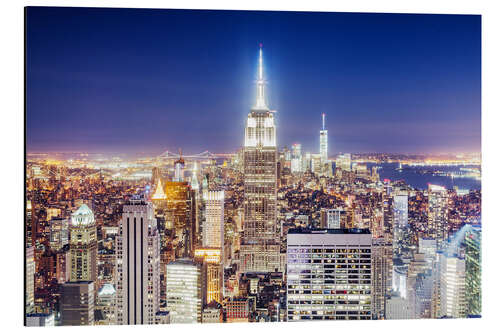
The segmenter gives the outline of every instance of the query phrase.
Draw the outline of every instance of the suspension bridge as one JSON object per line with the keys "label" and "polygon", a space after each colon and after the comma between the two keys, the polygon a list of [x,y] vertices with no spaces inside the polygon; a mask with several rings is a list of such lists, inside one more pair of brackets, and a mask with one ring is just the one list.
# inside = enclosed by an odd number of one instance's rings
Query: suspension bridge
{"label": "suspension bridge", "polygon": [[205,160],[221,158],[228,158],[234,155],[235,154],[217,154],[210,152],[207,150],[197,154],[191,155],[185,155],[181,153],[183,152],[178,153],[174,153],[167,150],[156,157],[166,159],[178,159],[182,157],[183,159],[200,160]]}

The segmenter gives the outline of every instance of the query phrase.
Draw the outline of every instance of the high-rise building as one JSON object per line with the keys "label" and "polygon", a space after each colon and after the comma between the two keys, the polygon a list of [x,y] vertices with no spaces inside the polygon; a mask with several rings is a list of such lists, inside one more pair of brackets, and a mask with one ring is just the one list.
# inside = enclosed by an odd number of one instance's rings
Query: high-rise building
{"label": "high-rise building", "polygon": [[65,326],[71,326],[94,325],[94,310],[95,306],[94,302],[95,298],[94,281],[76,281],[74,282],[68,282],[62,285],[61,298],[61,324]]}
{"label": "high-rise building", "polygon": [[60,217],[52,218],[49,223],[50,227],[50,245],[51,249],[58,252],[61,248],[69,243],[69,225],[68,220]]}
{"label": "high-rise building", "polygon": [[185,162],[183,158],[182,157],[182,152],[180,152],[180,156],[179,159],[174,162],[174,179],[172,179],[176,182],[183,182],[184,180],[184,174]]}
{"label": "high-rise building", "polygon": [[203,293],[203,268],[202,264],[193,261],[189,259],[179,259],[167,264],[166,272],[167,300],[167,311],[169,311],[171,323],[201,323]]}
{"label": "high-rise building", "polygon": [[35,276],[35,251],[33,246],[26,247],[26,288],[25,293],[26,301],[25,299],[26,312],[27,314],[34,311],[34,298]]}
{"label": "high-rise building", "polygon": [[206,305],[214,301],[220,304],[222,303],[223,295],[223,269],[221,252],[222,252],[220,248],[200,248],[195,250],[195,260],[203,264],[203,273],[206,276],[203,276],[204,286],[205,290],[203,292],[204,299],[202,304]]}
{"label": "high-rise building", "polygon": [[165,187],[165,191],[167,198],[167,206],[166,210],[171,221],[166,221],[167,223],[171,223],[175,232],[175,236],[181,241],[176,253],[176,258],[187,257],[192,257],[194,252],[195,244],[197,243],[196,222],[196,194],[194,190],[192,190],[187,182],[166,182]]}
{"label": "high-rise building", "polygon": [[434,283],[437,276],[432,273],[433,262],[428,260],[426,254],[422,253],[416,253],[407,267],[404,298],[408,299],[412,318],[429,318],[431,315],[431,307],[432,293],[434,290]]}
{"label": "high-rise building", "polygon": [[435,239],[429,238],[424,238],[420,237],[418,241],[418,252],[425,255],[426,260],[430,262],[436,260],[437,248],[437,243]]}
{"label": "high-rise building", "polygon": [[28,313],[26,316],[26,326],[31,327],[50,327],[55,326],[55,318],[54,313]]}
{"label": "high-rise building", "polygon": [[455,255],[450,255],[447,253],[439,253],[439,287],[440,293],[439,297],[440,311],[440,317],[453,318],[462,318],[466,316],[465,282],[465,260]]}
{"label": "high-rise building", "polygon": [[68,251],[61,251],[55,254],[56,264],[56,278],[58,282],[58,283],[62,284],[68,281],[69,281],[71,273],[71,267],[70,252]]}
{"label": "high-rise building", "polygon": [[312,155],[310,152],[306,152],[303,159],[302,160],[302,172],[311,172],[312,168]]}
{"label": "high-rise building", "polygon": [[469,316],[480,316],[482,308],[481,303],[482,298],[481,289],[481,231],[480,226],[474,226],[466,231],[464,240],[465,246],[465,268],[466,272],[465,279],[465,294],[467,305],[467,309],[466,314]]}
{"label": "high-rise building", "polygon": [[152,184],[156,184],[161,178],[162,177],[160,168],[156,166],[152,168],[152,176],[151,180]]}
{"label": "high-rise building", "polygon": [[223,311],[222,306],[221,306],[216,303],[215,302],[214,306],[208,306],[203,309],[202,314],[202,323],[222,323],[223,321]]}
{"label": "high-rise building", "polygon": [[403,242],[406,237],[408,226],[408,194],[398,194],[393,196],[393,235],[394,255],[401,255],[402,251]]}
{"label": "high-rise building", "polygon": [[198,175],[197,164],[195,161],[193,164],[193,168],[192,172],[190,185],[193,190],[197,191],[201,188],[200,187],[198,179]]}
{"label": "high-rise building", "polygon": [[95,314],[97,314],[95,321],[95,325],[116,325],[117,321],[116,320],[116,290],[112,284],[106,283],[101,287],[97,293],[97,298],[95,302]]}
{"label": "high-rise building", "polygon": [[367,320],[372,318],[372,238],[368,229],[290,229],[287,236],[287,315],[288,321],[318,320],[336,320],[343,319],[356,320],[363,319]]}
{"label": "high-rise building", "polygon": [[398,295],[393,295],[387,299],[386,312],[386,319],[413,319],[410,313],[410,307],[408,303],[408,300]]}
{"label": "high-rise building", "polygon": [[155,191],[151,198],[153,201],[157,201],[166,200],[167,198],[166,194],[165,194],[161,178],[158,178],[158,180]]}
{"label": "high-rise building", "polygon": [[381,237],[372,239],[372,268],[373,274],[372,278],[373,310],[373,318],[378,319],[386,318],[386,314],[387,298],[391,295],[392,283],[393,261],[393,252],[392,243],[387,238]]}
{"label": "high-rise building", "polygon": [[291,172],[294,173],[300,173],[303,171],[302,166],[303,162],[302,161],[301,144],[300,143],[296,143],[292,145],[291,162]]}
{"label": "high-rise building", "polygon": [[97,232],[95,220],[93,212],[86,204],[82,204],[71,216],[70,234],[70,238],[69,242],[70,248],[71,268],[70,281],[96,281],[97,277]]}
{"label": "high-rise building", "polygon": [[351,171],[351,155],[350,153],[346,153],[338,156],[336,160],[336,168],[346,171]]}
{"label": "high-rise building", "polygon": [[317,175],[320,176],[323,174],[324,169],[324,165],[322,161],[322,157],[321,154],[312,154],[311,157],[311,171]]}
{"label": "high-rise building", "polygon": [[155,314],[159,310],[160,286],[160,240],[152,204],[139,197],[133,197],[123,208],[123,212],[119,227],[119,232],[117,239],[117,323],[122,325],[147,324],[155,324]]}
{"label": "high-rise building", "polygon": [[232,298],[226,301],[224,306],[226,310],[226,319],[228,323],[243,322],[249,322],[250,310],[250,302],[249,298],[243,297],[237,298]]}
{"label": "high-rise building", "polygon": [[34,245],[34,240],[36,237],[36,231],[34,225],[33,212],[33,208],[31,200],[27,200],[26,205],[25,230],[26,240],[26,244],[27,246]]}
{"label": "high-rise building", "polygon": [[448,197],[446,188],[437,185],[429,184],[428,187],[428,236],[432,238],[436,239],[439,250],[448,236]]}
{"label": "high-rise building", "polygon": [[408,300],[398,295],[393,295],[387,299],[386,304],[386,314],[385,318],[390,320],[392,319],[396,320],[409,319],[413,319],[410,312],[410,308]]}
{"label": "high-rise building", "polygon": [[245,272],[272,272],[279,269],[279,256],[280,246],[278,240],[279,236],[277,232],[277,157],[276,130],[274,122],[274,112],[269,109],[266,103],[264,89],[262,48],[259,50],[259,73],[257,83],[257,98],[256,105],[251,109],[246,122],[244,146],[244,225],[240,248],[241,270]]}
{"label": "high-rise building", "polygon": [[320,224],[320,228],[333,229],[340,229],[341,227],[342,216],[345,215],[345,211],[342,209],[336,209],[322,208],[320,214],[321,223]]}
{"label": "high-rise building", "polygon": [[320,130],[320,147],[319,152],[320,150],[321,160],[322,164],[326,164],[328,161],[328,130],[325,129],[325,113],[323,113],[322,116],[322,130]]}
{"label": "high-rise building", "polygon": [[205,191],[203,199],[204,199],[206,214],[203,229],[203,247],[219,248],[223,251],[224,243],[224,191]]}

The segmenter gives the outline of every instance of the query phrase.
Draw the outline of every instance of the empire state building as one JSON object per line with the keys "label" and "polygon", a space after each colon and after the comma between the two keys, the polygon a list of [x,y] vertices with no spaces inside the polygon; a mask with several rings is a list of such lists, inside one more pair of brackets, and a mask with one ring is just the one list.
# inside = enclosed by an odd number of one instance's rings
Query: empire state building
{"label": "empire state building", "polygon": [[243,235],[240,248],[241,270],[245,272],[273,272],[279,269],[280,262],[279,257],[280,253],[279,238],[276,228],[277,220],[277,160],[276,129],[274,121],[274,112],[269,109],[266,103],[263,70],[262,44],[259,51],[259,61],[256,104],[250,111],[246,122],[244,146],[244,216]]}

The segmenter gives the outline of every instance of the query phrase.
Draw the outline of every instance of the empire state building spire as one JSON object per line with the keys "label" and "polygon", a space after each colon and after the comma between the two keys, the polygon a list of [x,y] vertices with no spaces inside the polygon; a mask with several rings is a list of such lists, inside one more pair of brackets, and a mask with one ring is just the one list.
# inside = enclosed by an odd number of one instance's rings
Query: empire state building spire
{"label": "empire state building spire", "polygon": [[258,70],[257,91],[257,95],[256,104],[254,109],[261,110],[268,110],[265,99],[265,94],[264,85],[265,83],[263,75],[263,60],[262,43],[258,46],[260,46],[259,53],[259,66]]}

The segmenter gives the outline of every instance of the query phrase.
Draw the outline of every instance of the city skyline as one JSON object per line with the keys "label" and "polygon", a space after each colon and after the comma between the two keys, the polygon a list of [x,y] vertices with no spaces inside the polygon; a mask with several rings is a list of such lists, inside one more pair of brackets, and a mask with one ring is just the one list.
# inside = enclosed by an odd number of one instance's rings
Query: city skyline
{"label": "city skyline", "polygon": [[[372,320],[473,318],[482,317],[482,271],[481,158],[476,154],[410,154],[411,149],[396,133],[404,131],[418,145],[425,145],[427,152],[455,138],[457,133],[474,144],[463,130],[453,134],[443,130],[443,126],[459,126],[467,106],[443,118],[444,114],[411,116],[394,108],[388,111],[381,133],[371,112],[352,115],[353,127],[334,127],[327,112],[316,118],[303,107],[286,114],[279,83],[292,67],[281,50],[268,56],[262,40],[254,50],[258,54],[250,102],[241,96],[228,94],[227,106],[233,98],[246,103],[246,118],[232,119],[225,110],[197,109],[194,121],[188,111],[173,114],[177,124],[164,123],[164,114],[151,112],[151,103],[170,103],[172,91],[167,91],[161,101],[137,92],[129,80],[118,81],[94,95],[108,98],[109,112],[72,110],[70,114],[36,124],[37,132],[27,124],[27,135],[49,132],[55,137],[70,138],[63,142],[77,150],[78,142],[97,143],[101,149],[121,138],[118,148],[130,154],[138,147],[154,147],[150,133],[161,143],[168,138],[179,145],[178,155],[170,151],[129,160],[113,155],[72,154],[27,154],[25,164],[25,326],[111,325],[196,323],[283,322],[329,320]],[[239,87],[236,83],[228,87],[219,84],[235,73],[223,71],[209,87],[204,85],[208,77],[179,76],[177,94],[195,81],[191,98],[175,100],[180,109],[191,103],[203,103],[204,97],[194,97],[199,90],[205,91],[206,105],[221,103],[214,95]],[[362,147],[381,146],[386,138],[393,140],[393,151],[405,145],[404,153],[338,153],[336,134],[348,133],[362,141]],[[325,63],[307,66],[302,93],[285,101],[311,101],[311,107],[322,104],[310,94],[330,87],[328,83],[317,84],[306,73],[325,67]],[[42,109],[57,100],[75,101],[87,93],[70,95],[79,84],[77,79],[57,88],[58,95],[36,104]],[[406,103],[415,102],[415,95],[404,96],[399,89],[390,90],[380,84],[386,95],[368,94],[365,104],[380,98],[406,99]],[[447,141],[436,140],[437,133],[417,130],[421,140],[412,135],[411,128],[424,126],[427,121],[434,121]],[[117,62],[125,65],[127,56],[118,57],[87,88],[96,89]],[[291,135],[288,131],[302,115],[315,120],[314,131],[309,137],[307,121]],[[127,91],[129,96],[144,105],[144,114],[131,112],[135,106],[118,97]],[[179,65],[173,71],[194,70],[179,47]],[[279,136],[303,140],[288,147],[280,146]],[[190,151],[203,138],[205,152],[193,155]],[[233,144],[237,152],[215,154],[207,150],[224,149]],[[191,22],[200,23],[208,12],[190,14]],[[434,100],[426,101],[430,106],[445,99],[440,88]],[[87,95],[86,106],[105,105]],[[93,53],[81,42],[78,56]],[[120,114],[113,116],[118,101],[126,104]],[[155,84],[177,82],[175,77],[169,76]],[[159,24],[150,13],[147,26]],[[60,126],[70,118],[76,127]],[[143,49],[147,57],[155,57],[155,51]],[[142,19],[143,11],[134,12],[134,18]],[[219,59],[226,69],[230,58]],[[333,121],[342,120],[342,114],[332,115]],[[187,41],[203,48],[201,40]],[[117,18],[105,14],[107,24]],[[85,19],[100,14],[84,12]],[[122,44],[119,31],[114,45]],[[406,79],[418,90],[420,83]],[[139,28],[134,36],[147,36]],[[395,125],[394,118],[409,125]],[[168,132],[175,124],[180,132]],[[191,126],[181,127],[182,121],[189,121]],[[359,99],[354,89],[349,97]],[[137,74],[146,75],[139,65]],[[99,41],[91,44],[98,51]],[[159,129],[146,123],[161,124]],[[61,58],[71,63],[72,56]],[[93,61],[79,64],[93,66]],[[62,34],[72,35],[71,28]]]}
{"label": "city skyline", "polygon": [[[54,8],[30,8],[28,12],[27,51],[27,152],[81,151],[100,153],[142,152],[146,154],[158,154],[166,150],[175,151],[179,147],[192,153],[207,150],[219,153],[236,151],[243,142],[242,131],[246,110],[253,105],[257,63],[254,48],[263,42],[267,84],[269,88],[269,104],[276,108],[277,143],[279,147],[301,143],[304,151],[317,152],[319,144],[318,135],[321,125],[321,114],[325,113],[329,139],[329,155],[344,152],[433,153],[456,152],[480,152],[480,17],[469,15],[435,15],[214,11],[142,10],[131,12],[126,9]],[[207,24],[207,35],[195,37],[195,29],[186,25],[188,17]],[[160,32],[183,30],[187,41]],[[236,30],[229,32],[220,30],[229,19]],[[41,37],[48,34],[54,38],[41,44]],[[78,45],[69,37],[74,33],[79,34]],[[53,31],[64,24],[64,32]],[[169,43],[156,43],[166,38],[171,39]],[[305,29],[298,31],[293,22]],[[139,38],[140,34],[148,36],[147,40]],[[265,20],[272,14],[273,20]]]}

